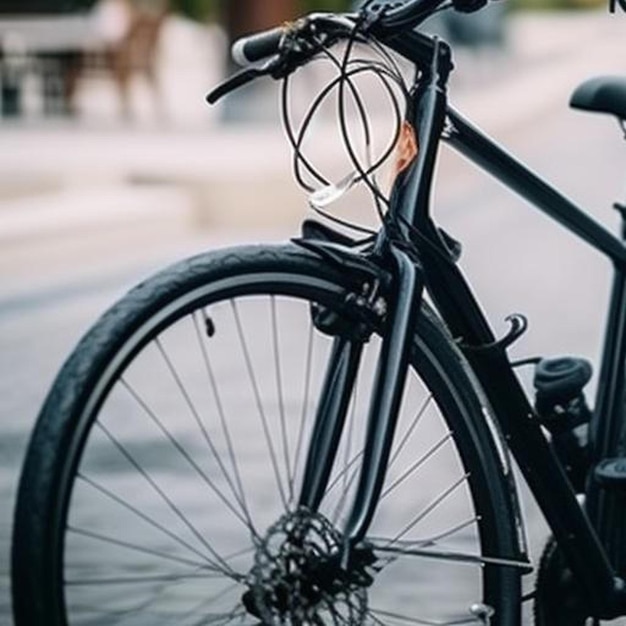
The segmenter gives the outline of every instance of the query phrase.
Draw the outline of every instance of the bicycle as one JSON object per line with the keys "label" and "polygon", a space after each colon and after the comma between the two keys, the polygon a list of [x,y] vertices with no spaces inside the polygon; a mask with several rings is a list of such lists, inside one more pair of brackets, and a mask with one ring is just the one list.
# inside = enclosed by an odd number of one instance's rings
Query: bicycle
{"label": "bicycle", "polygon": [[[447,104],[446,83],[453,65],[448,45],[415,30],[444,0],[410,0],[388,6],[369,2],[356,14],[313,14],[294,23],[239,40],[233,52],[250,66],[209,94],[212,101],[261,76],[284,78],[337,43],[346,45],[337,88],[348,90],[361,65],[350,66],[350,49],[359,41],[375,46],[386,63],[370,62],[388,86],[397,78],[387,47],[416,66],[415,80],[407,93],[407,120],[416,137],[417,154],[398,171],[379,232],[357,241],[317,221],[305,223],[302,236],[284,245],[258,245],[202,254],[169,268],[135,288],[96,323],[63,366],[44,405],[30,443],[21,478],[14,527],[12,566],[14,613],[17,624],[373,624],[520,624],[523,575],[532,571],[509,456],[511,451],[553,532],[539,565],[533,597],[537,625],[579,625],[626,615],[623,432],[626,247],[484,135]],[[595,411],[588,410],[582,390],[592,374],[588,362],[571,358],[511,363],[505,351],[527,327],[523,316],[511,316],[509,333],[495,337],[457,265],[461,245],[436,225],[430,214],[430,188],[440,139],[483,167],[614,262],[615,276]],[[626,118],[626,81],[594,78],[574,92],[573,106]],[[377,202],[383,201],[372,177],[376,162],[363,167],[355,156],[356,172],[316,194],[318,207],[359,181],[368,184]],[[513,368],[536,364],[534,406],[521,387]],[[453,0],[454,8],[467,12],[480,9],[484,0]],[[299,152],[302,137],[290,136],[299,161],[316,174]]]}

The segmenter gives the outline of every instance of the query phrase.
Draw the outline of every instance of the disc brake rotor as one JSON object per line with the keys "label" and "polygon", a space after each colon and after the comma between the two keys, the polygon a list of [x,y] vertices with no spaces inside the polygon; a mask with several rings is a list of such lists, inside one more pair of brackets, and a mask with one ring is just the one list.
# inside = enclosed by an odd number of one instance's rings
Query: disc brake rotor
{"label": "disc brake rotor", "polygon": [[343,542],[341,535],[326,518],[317,513],[312,513],[304,508],[284,515],[269,529],[265,537],[258,542],[254,565],[248,577],[248,588],[242,599],[247,611],[268,625],[281,624],[364,624],[367,611],[367,586],[374,580],[365,570],[373,561],[373,554],[356,565],[352,559],[350,568],[344,568],[341,563]]}

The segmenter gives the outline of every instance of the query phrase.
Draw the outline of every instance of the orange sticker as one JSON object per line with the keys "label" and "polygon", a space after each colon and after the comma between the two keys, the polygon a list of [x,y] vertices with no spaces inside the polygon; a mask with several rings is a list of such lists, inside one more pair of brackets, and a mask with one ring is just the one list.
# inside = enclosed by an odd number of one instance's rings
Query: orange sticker
{"label": "orange sticker", "polygon": [[403,121],[397,144],[393,174],[394,178],[408,167],[416,156],[418,151],[418,147],[414,129],[408,121]]}

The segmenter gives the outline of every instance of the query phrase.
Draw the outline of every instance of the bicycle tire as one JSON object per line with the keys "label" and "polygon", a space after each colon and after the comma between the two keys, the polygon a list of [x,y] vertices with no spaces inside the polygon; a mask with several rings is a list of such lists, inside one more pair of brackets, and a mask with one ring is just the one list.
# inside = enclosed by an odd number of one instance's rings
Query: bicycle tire
{"label": "bicycle tire", "polygon": [[[299,357],[312,390],[318,342],[332,341],[311,325],[310,303],[336,308],[350,290],[359,288],[359,280],[292,245],[247,247],[204,254],[175,265],[136,287],[94,325],[61,368],[38,418],[22,470],[15,515],[12,554],[12,590],[16,625],[139,624],[259,623],[259,617],[241,610],[243,592],[273,548],[280,511],[286,501],[291,510],[297,473],[295,468],[305,442],[313,390],[287,397],[287,378],[296,370],[283,355],[288,347]],[[408,396],[423,378],[428,396],[418,418],[412,413],[398,430],[387,481],[371,530],[412,526],[393,546],[447,549],[474,543],[482,556],[515,558],[518,532],[500,456],[484,417],[485,408],[460,354],[434,314],[425,305],[417,323]],[[276,623],[405,623],[404,603],[420,613],[419,619],[434,620],[428,598],[445,590],[454,592],[472,576],[467,596],[457,601],[465,616],[477,601],[494,610],[490,624],[511,625],[520,623],[520,569],[485,562],[475,566],[434,557],[421,558],[413,554],[381,558],[370,570],[373,579],[357,591],[327,592],[305,619],[286,616],[275,595],[266,604],[277,613]],[[207,365],[205,342],[225,360],[225,377],[211,386],[207,367],[201,391],[215,390],[214,411],[230,402],[237,417],[224,428],[217,417],[206,427],[225,456],[222,467],[208,453],[206,436],[181,425],[185,413],[191,421],[194,402],[186,364],[192,351],[181,347],[186,332],[197,341],[195,358]],[[342,482],[315,523],[318,535],[314,549],[336,541],[336,526],[327,521],[348,501],[359,453],[346,434],[338,456],[344,459],[328,492]],[[275,444],[258,414],[260,389],[272,388]],[[172,442],[149,414],[162,401],[164,420],[174,413]],[[298,321],[309,320],[307,336],[291,332],[292,304]],[[270,325],[266,333],[248,330],[244,322],[265,317]],[[252,383],[249,369],[259,355],[266,356],[273,367],[259,368]],[[235,357],[244,375],[225,393]],[[242,448],[234,434],[244,436],[252,465],[239,465]],[[444,620],[458,619],[459,611],[448,599],[441,609]],[[180,571],[153,574],[157,561],[187,568]],[[363,393],[356,391],[349,411],[360,414]],[[447,471],[451,464],[460,477],[451,491]],[[285,413],[299,414],[298,426],[284,425]],[[250,395],[250,413],[240,411],[237,402]],[[408,469],[391,467],[405,458],[412,462]],[[212,580],[223,575],[229,586],[216,587]],[[254,527],[250,510],[264,516]],[[360,427],[356,417],[350,425],[356,438]],[[278,306],[289,308],[289,317],[276,313]],[[151,434],[134,432],[148,422]],[[254,489],[244,493],[243,485],[254,479]],[[203,476],[220,482],[208,489]],[[157,508],[170,526],[153,517]],[[430,469],[433,463],[441,463],[444,474]],[[419,515],[404,510],[414,502]],[[189,445],[186,459],[179,438]],[[172,383],[177,403],[165,387]],[[212,462],[212,473],[200,464]],[[246,540],[246,552],[235,542]],[[364,361],[364,387],[369,371]],[[275,466],[284,458],[282,473]]]}

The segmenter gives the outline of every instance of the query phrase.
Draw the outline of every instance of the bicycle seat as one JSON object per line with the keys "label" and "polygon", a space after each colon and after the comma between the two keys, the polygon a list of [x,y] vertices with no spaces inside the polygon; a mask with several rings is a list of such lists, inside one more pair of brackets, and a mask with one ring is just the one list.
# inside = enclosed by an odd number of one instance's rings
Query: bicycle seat
{"label": "bicycle seat", "polygon": [[626,119],[626,77],[614,76],[603,76],[589,79],[577,87],[570,100],[570,107],[591,111],[607,113],[615,115],[622,120]]}

